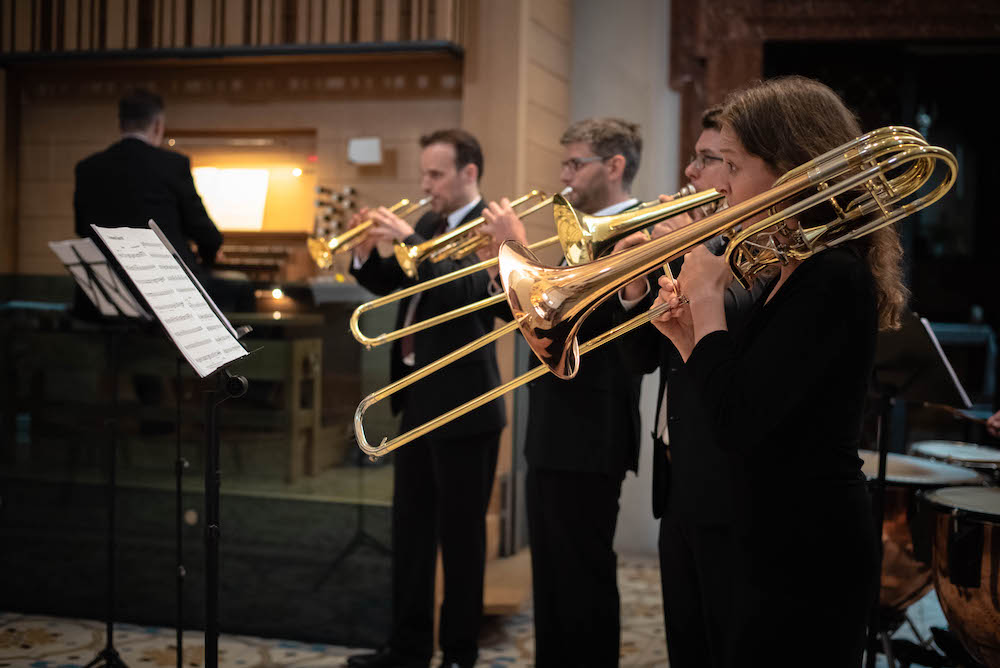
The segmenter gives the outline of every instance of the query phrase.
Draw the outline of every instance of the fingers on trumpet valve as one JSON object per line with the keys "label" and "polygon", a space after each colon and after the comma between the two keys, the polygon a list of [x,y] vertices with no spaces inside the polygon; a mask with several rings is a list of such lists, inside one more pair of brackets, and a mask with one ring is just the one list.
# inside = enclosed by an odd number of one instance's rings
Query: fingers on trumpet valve
{"label": "fingers on trumpet valve", "polygon": [[525,228],[523,223],[515,211],[509,199],[505,197],[498,202],[491,201],[483,211],[484,222],[480,229],[484,235],[488,235],[497,246],[510,238],[527,246],[527,237]]}

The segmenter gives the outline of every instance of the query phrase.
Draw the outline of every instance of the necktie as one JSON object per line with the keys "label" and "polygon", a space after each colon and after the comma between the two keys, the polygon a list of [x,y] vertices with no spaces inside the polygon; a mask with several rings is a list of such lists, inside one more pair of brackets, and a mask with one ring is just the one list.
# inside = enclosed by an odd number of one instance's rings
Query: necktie
{"label": "necktie", "polygon": [[[400,341],[400,348],[401,356],[405,364],[409,366],[415,365],[415,352],[414,335],[410,334],[403,337]],[[408,326],[414,322],[416,310],[421,294],[419,293],[411,298],[406,307],[406,315],[404,319],[403,326]],[[440,215],[431,238],[438,236],[446,231],[448,226],[448,222],[447,218]]]}

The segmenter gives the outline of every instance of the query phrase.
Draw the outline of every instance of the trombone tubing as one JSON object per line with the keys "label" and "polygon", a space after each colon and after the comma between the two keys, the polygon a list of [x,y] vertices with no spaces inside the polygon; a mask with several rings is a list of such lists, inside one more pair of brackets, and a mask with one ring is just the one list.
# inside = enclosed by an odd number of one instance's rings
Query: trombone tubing
{"label": "trombone tubing", "polygon": [[[632,280],[689,251],[698,244],[798,195],[809,187],[824,186],[817,192],[756,223],[747,225],[740,241],[816,205],[915,160],[944,160],[951,169],[950,177],[929,195],[891,212],[851,234],[835,237],[832,242],[820,244],[803,253],[802,257],[873,231],[929,205],[941,197],[953,184],[957,163],[948,151],[900,140],[879,141],[860,150],[852,149],[817,165],[812,165],[762,193],[721,212],[645,244],[579,267],[559,269],[533,263],[519,244],[507,242],[500,249],[500,275],[514,317],[537,357],[560,378],[572,378],[577,370],[576,336],[582,323],[595,308]],[[730,242],[725,256],[737,279],[746,287],[749,281],[733,260],[740,243]],[[553,341],[554,336],[562,341],[555,354],[534,344],[539,339]],[[544,280],[532,278],[527,269],[546,272]],[[834,177],[844,177],[831,185],[827,181]],[[559,288],[572,285],[572,292]],[[580,268],[589,268],[588,272],[580,274]],[[896,198],[913,194],[913,190]]]}
{"label": "trombone tubing", "polygon": [[[616,255],[619,262],[639,257],[640,262],[616,278],[604,299],[614,294],[621,286],[650,271],[656,266],[676,257],[711,237],[734,226],[744,219],[783,201],[827,176],[821,168],[796,175],[782,184],[729,209],[643,245]],[[363,417],[368,408],[469,353],[500,338],[522,324],[515,320],[439,359],[400,380],[365,397],[357,408],[354,421],[356,439],[361,449],[372,458],[380,457],[501,396],[512,390],[553,370],[548,364],[544,363],[512,380],[414,428],[391,440],[383,438],[377,447],[371,445],[364,434]],[[856,177],[845,180],[765,219],[771,225],[850,188],[883,172],[877,164]],[[624,323],[579,345],[578,354],[582,355],[619,336],[629,332],[669,310],[667,303],[630,318]],[[679,249],[669,241],[683,240]],[[735,245],[730,244],[726,257]],[[841,172],[836,168],[830,175]],[[670,249],[665,258],[664,249]]]}
{"label": "trombone tubing", "polygon": [[[499,294],[494,296],[434,317],[375,337],[368,337],[361,332],[359,322],[360,316],[367,312],[491,267],[497,264],[498,258],[491,258],[433,279],[428,280],[358,306],[351,315],[349,326],[354,338],[369,349],[404,337],[503,301],[503,295]],[[550,196],[521,213],[518,217],[525,217],[552,203],[554,197]],[[555,244],[559,241],[559,236],[553,236],[527,246],[533,250]],[[513,206],[537,195],[540,191],[535,190],[515,201]],[[465,227],[478,225],[485,219],[481,217],[467,223]]]}
{"label": "trombone tubing", "polygon": [[[409,287],[360,305],[353,311],[349,324],[350,330],[357,341],[369,349],[424,330],[484,308],[500,303],[504,300],[504,294],[499,294],[387,333],[372,337],[368,337],[361,332],[359,323],[361,315],[365,313],[484,269],[488,269],[498,263],[498,258],[493,258]],[[531,251],[562,241],[557,235],[526,246]],[[525,211],[521,216],[526,216],[551,203],[555,197],[550,197]],[[640,209],[662,203],[658,199],[644,202],[640,205]],[[675,214],[686,212],[685,208]]]}
{"label": "trombone tubing", "polygon": [[[402,338],[449,320],[503,301],[504,295],[500,294],[411,325],[373,337],[368,337],[361,332],[359,324],[360,317],[367,312],[384,306],[463,277],[491,267],[497,264],[499,258],[492,258],[403,289],[360,305],[352,312],[349,327],[356,340],[368,349]],[[558,236],[554,236],[527,246],[532,251],[558,242]]]}
{"label": "trombone tubing", "polygon": [[[576,342],[576,332],[585,317],[594,307],[615,293],[623,285],[656,266],[682,254],[699,243],[783,202],[808,187],[818,185],[848,169],[858,169],[864,161],[876,159],[895,145],[902,151],[796,203],[747,227],[741,237],[765,229],[808,208],[914,160],[944,160],[952,171],[948,179],[927,195],[892,212],[855,233],[817,248],[822,249],[877,229],[927,206],[945,194],[954,182],[957,166],[953,155],[936,147],[918,146],[902,141],[887,141],[876,147],[850,151],[809,169],[795,169],[769,190],[721,212],[651,242],[616,255],[614,264],[628,264],[628,260],[639,261],[602,283],[601,299],[566,319],[573,322],[572,345],[579,356],[652,320],[671,308],[670,304],[661,304],[582,344]],[[360,403],[355,415],[355,433],[360,448],[372,458],[384,455],[548,372],[557,371],[547,362],[516,378],[391,440],[383,439],[376,448],[364,437],[363,414],[372,405],[473,351],[499,338],[526,320],[526,313],[521,313],[514,321],[443,357],[407,377],[368,396]],[[506,242],[500,251],[510,248],[516,253],[520,245]],[[727,249],[727,261],[738,244],[732,242]],[[915,187],[909,193],[898,195],[897,200],[915,192]],[[742,276],[730,260],[738,279]],[[600,261],[609,264],[609,258]]]}
{"label": "trombone tubing", "polygon": [[[355,435],[360,449],[373,461],[463,415],[476,409],[549,372],[549,368],[542,364],[507,382],[391,440],[383,438],[378,446],[372,446],[368,441],[364,431],[363,420],[365,412],[373,405],[420,380],[467,354],[503,337],[517,328],[518,323],[510,322],[395,382],[365,397],[356,410],[354,421]],[[610,341],[635,329],[672,308],[671,304],[661,304],[628,320],[582,344],[578,352],[582,355]],[[682,304],[687,299],[681,297]]]}
{"label": "trombone tubing", "polygon": [[[726,251],[726,258],[735,276],[745,287],[749,286],[742,269],[737,266],[738,256],[736,252],[743,242],[786,219],[791,218],[819,202],[863,184],[884,173],[916,160],[935,162],[941,159],[949,168],[949,177],[928,193],[889,212],[884,211],[882,216],[838,239],[832,244],[822,243],[811,247],[808,253],[793,252],[789,255],[793,259],[802,259],[832,246],[859,238],[904,218],[934,203],[950,190],[957,175],[958,166],[955,157],[947,150],[934,146],[923,145],[911,147],[861,171],[782,210],[746,227],[731,241]],[[908,190],[890,198],[890,203],[913,194],[933,175],[933,168],[920,174],[917,185],[909,184],[908,172],[900,176]],[[871,213],[876,208],[881,208],[876,200],[872,206],[862,207],[861,214]],[[817,181],[825,179],[822,174],[814,174],[813,179]]]}

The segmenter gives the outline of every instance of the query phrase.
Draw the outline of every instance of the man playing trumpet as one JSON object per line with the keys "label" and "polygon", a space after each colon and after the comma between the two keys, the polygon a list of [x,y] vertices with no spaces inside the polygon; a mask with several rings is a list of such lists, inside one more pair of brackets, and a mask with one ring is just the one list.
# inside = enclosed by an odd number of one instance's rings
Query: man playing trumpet
{"label": "man playing trumpet", "polygon": [[[393,526],[393,618],[389,643],[376,653],[351,657],[347,664],[356,668],[427,668],[433,652],[434,584],[437,548],[440,542],[444,576],[444,601],[441,608],[439,640],[444,657],[443,666],[473,667],[478,653],[477,640],[482,612],[485,553],[485,515],[494,478],[500,435],[506,420],[503,400],[499,398],[396,452],[394,463]],[[394,257],[383,258],[374,250],[378,241],[422,242],[479,217],[484,205],[478,189],[484,163],[477,139],[461,129],[437,131],[421,138],[421,188],[431,198],[429,211],[413,226],[383,207],[361,211],[351,222],[353,228],[368,217],[375,221],[365,240],[355,248],[351,272],[361,285],[378,294],[385,294],[410,283]],[[402,429],[408,430],[500,384],[494,347],[492,343],[392,397],[392,413],[402,415]],[[460,317],[444,328],[417,333],[392,342],[391,379],[396,380],[492,330],[493,315],[481,312]],[[396,328],[463,306],[485,292],[490,279],[483,271],[402,300],[397,316]],[[423,280],[450,272],[475,262],[475,258],[420,263],[418,279]]]}

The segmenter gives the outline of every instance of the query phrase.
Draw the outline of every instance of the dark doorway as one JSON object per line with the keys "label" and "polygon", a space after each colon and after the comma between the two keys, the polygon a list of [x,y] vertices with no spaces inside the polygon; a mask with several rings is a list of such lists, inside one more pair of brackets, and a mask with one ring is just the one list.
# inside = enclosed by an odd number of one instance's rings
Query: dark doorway
{"label": "dark doorway", "polygon": [[[991,198],[1000,188],[1000,134],[992,127],[994,106],[986,101],[993,96],[990,83],[1000,63],[1000,42],[872,42],[773,42],[765,44],[764,59],[765,77],[794,73],[816,78],[831,86],[859,116],[864,131],[888,125],[905,125],[919,130],[930,143],[949,149],[959,160],[959,177],[953,189],[939,202],[900,224],[907,260],[907,281],[913,293],[912,309],[934,322],[990,324],[995,332],[1000,330],[1000,301],[995,270],[1000,264],[1000,224]],[[980,388],[983,361],[980,357],[977,373],[975,360],[969,360],[969,376],[964,379],[971,391]]]}

